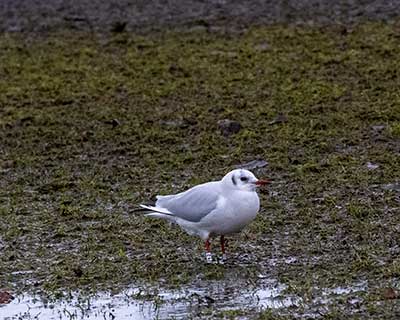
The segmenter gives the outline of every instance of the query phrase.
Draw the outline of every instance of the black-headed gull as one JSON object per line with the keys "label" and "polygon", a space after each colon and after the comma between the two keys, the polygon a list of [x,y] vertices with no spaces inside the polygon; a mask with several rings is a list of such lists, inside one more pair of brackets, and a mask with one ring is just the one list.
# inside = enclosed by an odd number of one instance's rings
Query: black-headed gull
{"label": "black-headed gull", "polygon": [[267,184],[268,180],[260,180],[256,178],[252,172],[244,169],[236,169],[225,175],[222,180],[205,183],[193,187],[181,193],[163,196],[158,195],[154,206],[141,204],[140,206],[147,211],[146,216],[153,217],[162,218],[178,224],[181,227],[189,234],[198,236],[205,241],[206,258],[208,262],[212,262],[212,256],[210,248],[210,238],[216,236],[220,236],[223,259],[225,259],[225,241],[224,236],[241,231],[247,225],[256,217],[260,207],[260,201],[255,189],[259,186]]}

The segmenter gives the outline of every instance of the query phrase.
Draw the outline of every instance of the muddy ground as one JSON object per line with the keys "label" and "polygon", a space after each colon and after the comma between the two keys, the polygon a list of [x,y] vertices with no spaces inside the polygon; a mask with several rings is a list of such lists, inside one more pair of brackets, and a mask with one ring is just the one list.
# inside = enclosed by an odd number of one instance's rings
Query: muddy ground
{"label": "muddy ground", "polygon": [[95,0],[74,0],[70,1],[54,0],[37,0],[33,1],[15,0],[2,0],[0,4],[0,30],[13,32],[42,32],[66,30],[105,32],[112,30],[126,24],[126,30],[136,32],[159,30],[174,27],[186,28],[196,26],[202,26],[219,29],[242,28],[249,25],[268,25],[277,23],[324,24],[340,23],[349,24],[367,20],[383,20],[387,21],[398,17],[400,13],[400,2],[389,0],[301,0],[285,0],[263,1],[259,0],[235,1],[216,0],[210,1],[187,0],[183,1],[170,1],[144,0],[140,1],[116,0],[109,1]]}
{"label": "muddy ground", "polygon": [[[242,318],[246,319],[337,318],[395,318],[399,316],[400,236],[400,94],[400,25],[397,2],[373,1],[335,2],[271,2],[185,2],[167,5],[115,5],[81,1],[67,6],[61,1],[1,1],[0,70],[0,290],[12,293],[17,299],[0,308],[0,314],[28,319],[36,315],[18,310],[30,294],[47,301],[62,301],[62,317],[68,318],[67,306],[82,306],[94,295],[104,303],[104,294],[115,294],[117,302],[101,305],[110,313],[119,304],[138,318]],[[161,221],[147,219],[132,210],[154,195],[181,191],[195,184],[219,178],[232,168],[256,159],[267,160],[268,166],[253,170],[257,176],[273,178],[272,186],[260,193],[262,209],[256,220],[242,234],[229,238],[229,261],[224,265],[205,265],[200,241]],[[218,124],[223,118],[239,122],[242,129],[235,133],[222,132]],[[136,311],[138,302],[160,313]]]}

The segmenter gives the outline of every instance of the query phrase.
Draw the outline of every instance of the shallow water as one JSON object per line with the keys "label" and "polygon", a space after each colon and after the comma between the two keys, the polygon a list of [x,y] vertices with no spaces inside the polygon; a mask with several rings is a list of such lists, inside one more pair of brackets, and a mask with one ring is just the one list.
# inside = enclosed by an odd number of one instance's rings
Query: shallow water
{"label": "shallow water", "polygon": [[104,292],[89,296],[78,292],[72,293],[69,298],[52,301],[26,294],[18,296],[9,304],[0,308],[0,315],[6,319],[33,319],[37,317],[45,319],[118,319],[124,318],[137,319],[168,319],[172,318],[179,319],[184,319],[191,315],[196,315],[208,308],[216,308],[220,311],[253,308],[271,308],[275,309],[284,308],[295,305],[299,298],[281,295],[286,286],[272,280],[267,280],[260,288],[244,287],[241,291],[217,281],[209,282],[205,285],[196,288],[188,287],[176,290],[155,291],[158,289],[149,289],[131,288],[114,295]]}
{"label": "shallow water", "polygon": [[[285,293],[286,286],[274,280],[265,279],[261,276],[262,282],[255,286],[245,285],[241,286],[236,284],[229,287],[226,282],[214,281],[208,281],[198,285],[193,285],[176,290],[164,290],[157,288],[145,288],[133,287],[116,294],[112,294],[108,292],[101,292],[93,295],[77,292],[69,293],[65,299],[49,300],[42,297],[25,294],[17,296],[10,304],[0,307],[0,315],[2,319],[125,319],[183,319],[204,314],[211,310],[225,311],[230,310],[251,310],[258,311],[264,309],[272,309],[284,311],[288,308],[306,307],[301,297]],[[321,296],[312,303],[319,305],[328,304],[336,297],[366,290],[367,283],[358,283],[348,287],[325,288],[321,290]]]}

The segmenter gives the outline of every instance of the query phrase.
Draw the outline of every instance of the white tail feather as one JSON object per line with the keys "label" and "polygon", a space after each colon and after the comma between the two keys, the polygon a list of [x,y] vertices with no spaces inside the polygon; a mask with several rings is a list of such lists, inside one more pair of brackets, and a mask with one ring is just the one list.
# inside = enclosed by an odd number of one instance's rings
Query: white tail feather
{"label": "white tail feather", "polygon": [[170,211],[164,208],[147,205],[140,204],[140,208],[141,207],[150,211],[152,211],[155,213],[151,213],[145,214],[148,216],[158,217],[162,217],[166,215],[169,216],[175,216]]}

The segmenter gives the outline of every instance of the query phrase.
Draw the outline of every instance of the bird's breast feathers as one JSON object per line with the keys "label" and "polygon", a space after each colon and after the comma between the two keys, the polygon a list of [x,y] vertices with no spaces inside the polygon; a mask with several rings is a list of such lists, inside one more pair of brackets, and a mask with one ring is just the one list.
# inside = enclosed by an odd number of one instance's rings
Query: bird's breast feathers
{"label": "bird's breast feathers", "polygon": [[231,210],[237,214],[255,214],[259,211],[260,203],[259,198],[256,192],[237,192],[235,195],[230,197],[228,202],[225,198],[227,209]]}

